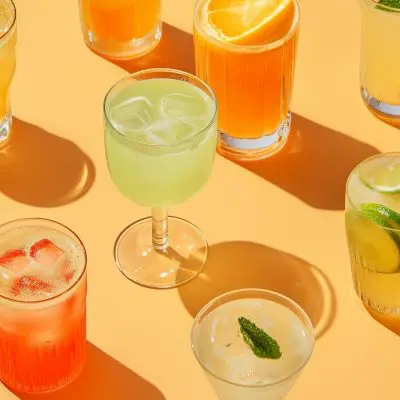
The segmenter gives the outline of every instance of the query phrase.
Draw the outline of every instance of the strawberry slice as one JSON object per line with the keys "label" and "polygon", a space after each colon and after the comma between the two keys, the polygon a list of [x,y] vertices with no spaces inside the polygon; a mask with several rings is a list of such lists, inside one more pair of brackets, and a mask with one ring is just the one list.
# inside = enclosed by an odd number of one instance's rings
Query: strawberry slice
{"label": "strawberry slice", "polygon": [[33,294],[37,294],[41,292],[48,292],[51,290],[52,286],[48,283],[36,277],[30,276],[24,276],[17,279],[11,289],[12,294],[16,296],[21,294],[21,291],[27,290]]}
{"label": "strawberry slice", "polygon": [[7,252],[0,257],[0,265],[10,270],[15,273],[19,274],[25,270],[29,263],[29,260],[24,250],[18,249],[12,250]]}
{"label": "strawberry slice", "polygon": [[75,275],[75,271],[73,270],[71,271],[69,271],[64,274],[64,278],[66,282],[66,283],[70,283],[70,282],[74,276]]}

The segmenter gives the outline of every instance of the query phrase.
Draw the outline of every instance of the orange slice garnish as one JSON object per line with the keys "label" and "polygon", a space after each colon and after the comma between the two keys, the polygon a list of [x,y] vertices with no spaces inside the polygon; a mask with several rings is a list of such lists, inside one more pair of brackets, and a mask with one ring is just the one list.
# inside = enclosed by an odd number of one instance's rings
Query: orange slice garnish
{"label": "orange slice garnish", "polygon": [[217,32],[220,39],[226,42],[239,45],[260,45],[267,44],[282,38],[290,29],[293,23],[295,12],[295,0],[210,0],[208,7],[208,21],[215,31]]}

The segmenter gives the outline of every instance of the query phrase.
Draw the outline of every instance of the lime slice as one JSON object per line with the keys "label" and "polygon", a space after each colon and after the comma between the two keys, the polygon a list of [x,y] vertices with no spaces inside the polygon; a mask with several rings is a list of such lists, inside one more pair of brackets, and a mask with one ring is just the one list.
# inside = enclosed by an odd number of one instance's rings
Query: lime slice
{"label": "lime slice", "polygon": [[400,193],[400,157],[393,155],[383,155],[374,158],[366,162],[360,167],[359,176],[362,182],[373,191],[381,193],[392,193],[390,194]]}
{"label": "lime slice", "polygon": [[368,214],[377,215],[384,218],[389,224],[391,228],[396,229],[400,229],[400,214],[389,208],[383,205],[375,203],[365,203],[360,206],[361,211],[368,213]]}
{"label": "lime slice", "polygon": [[399,248],[390,232],[384,229],[385,225],[389,227],[386,221],[378,214],[361,213],[357,211],[351,211],[346,214],[346,225],[349,247],[354,249],[359,256],[356,258],[361,258],[368,268],[380,273],[393,273],[399,271],[400,259]]}
{"label": "lime slice", "polygon": [[379,0],[376,8],[389,11],[389,10],[384,7],[387,7],[395,9],[400,9],[400,0]]}

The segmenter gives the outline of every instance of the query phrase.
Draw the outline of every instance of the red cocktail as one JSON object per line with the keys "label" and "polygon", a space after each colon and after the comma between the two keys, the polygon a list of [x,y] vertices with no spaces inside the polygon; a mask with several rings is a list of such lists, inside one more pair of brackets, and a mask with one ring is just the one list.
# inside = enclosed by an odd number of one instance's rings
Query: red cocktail
{"label": "red cocktail", "polygon": [[86,253],[83,245],[77,236],[63,225],[45,219],[22,219],[0,226],[0,378],[3,383],[15,390],[28,393],[40,393],[52,391],[68,384],[78,376],[84,366],[86,346]]}

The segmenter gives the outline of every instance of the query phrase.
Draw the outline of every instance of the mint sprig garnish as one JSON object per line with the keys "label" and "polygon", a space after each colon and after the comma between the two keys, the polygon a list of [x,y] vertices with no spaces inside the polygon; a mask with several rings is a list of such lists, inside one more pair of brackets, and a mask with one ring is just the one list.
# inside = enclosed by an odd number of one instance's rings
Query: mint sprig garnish
{"label": "mint sprig garnish", "polygon": [[400,0],[379,0],[378,3],[379,4],[375,7],[378,9],[383,10],[390,12],[392,12],[394,11],[384,7],[389,7],[394,9],[398,9],[400,12]]}
{"label": "mint sprig garnish", "polygon": [[249,345],[253,352],[257,357],[262,358],[279,359],[282,354],[280,350],[280,347],[276,340],[270,336],[263,330],[258,327],[251,321],[243,317],[239,317],[238,320],[240,327],[240,331],[242,335],[244,341]]}

